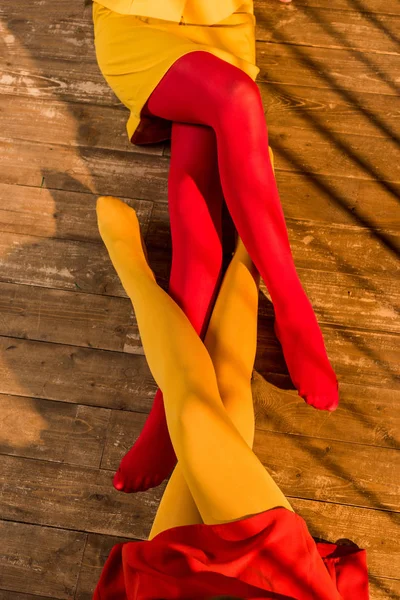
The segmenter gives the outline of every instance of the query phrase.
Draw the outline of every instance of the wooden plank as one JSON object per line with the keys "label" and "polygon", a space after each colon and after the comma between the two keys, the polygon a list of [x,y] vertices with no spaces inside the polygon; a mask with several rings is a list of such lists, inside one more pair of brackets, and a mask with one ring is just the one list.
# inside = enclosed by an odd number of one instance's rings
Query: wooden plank
{"label": "wooden plank", "polygon": [[[313,128],[296,129],[295,134],[286,127],[279,127],[271,126],[270,131],[270,142],[277,159],[277,166],[282,169],[304,173],[315,173],[319,175],[329,175],[334,176],[341,172],[347,177],[354,177],[364,179],[373,179],[381,181],[381,186],[392,191],[395,196],[398,190],[393,186],[385,186],[384,181],[398,183],[400,169],[390,164],[392,160],[397,161],[399,156],[398,145],[389,138],[384,141],[376,138],[377,143],[368,148],[366,139],[362,135],[354,136],[347,134],[334,135],[324,128],[317,130]],[[378,156],[380,152],[387,153],[383,159]]]}
{"label": "wooden plank", "polygon": [[92,600],[93,593],[99,579],[104,564],[113,546],[119,543],[133,541],[126,538],[121,538],[95,534],[89,534],[78,582],[75,600]]}
{"label": "wooden plank", "polygon": [[0,463],[8,484],[3,489],[1,511],[2,517],[8,520],[22,521],[74,530],[84,528],[85,532],[102,533],[109,535],[145,539],[147,538],[164,486],[139,494],[124,494],[116,491],[112,486],[112,472],[8,456],[0,455]]}
{"label": "wooden plank", "polygon": [[[397,2],[393,1],[381,0],[331,0],[328,6],[332,9],[348,10],[352,11],[356,10],[367,13],[389,14],[400,15],[400,7]],[[296,5],[299,6],[324,8],[327,4],[322,0],[297,0]],[[263,6],[263,0],[255,0],[254,4],[256,11]],[[376,15],[369,15],[373,18],[377,18]]]}
{"label": "wooden plank", "polygon": [[[330,360],[340,383],[351,383],[355,385],[383,387],[390,389],[397,389],[399,371],[398,342],[398,336],[376,332],[367,332],[348,329],[330,328],[321,327]],[[291,388],[289,377],[286,381],[281,378],[286,371],[284,360],[280,348],[273,331],[273,324],[261,321],[259,328],[257,352],[255,368],[267,381],[284,389]]]}
{"label": "wooden plank", "polygon": [[3,183],[19,184],[37,187],[43,187],[90,193],[97,193],[103,195],[115,195],[150,200],[166,198],[167,192],[166,183],[169,167],[169,159],[132,152],[122,152],[83,147],[75,148],[63,145],[49,146],[45,144],[8,140],[0,142],[1,157],[0,166],[0,178]]}
{"label": "wooden plank", "polygon": [[[333,502],[399,512],[399,486],[395,476],[400,467],[397,449],[379,447],[311,437],[311,431],[304,435],[290,435],[258,429],[258,419],[254,447],[254,451],[286,495],[321,501]],[[101,466],[106,469],[116,470],[122,457],[131,447],[143,427],[144,417],[135,413],[123,414],[119,411],[113,411],[110,421],[109,431]],[[343,426],[340,411],[330,421],[336,421],[336,427]],[[319,418],[321,425],[326,421],[323,414]]]}
{"label": "wooden plank", "polygon": [[3,358],[0,364],[0,393],[28,397],[32,397],[107,408],[117,408],[142,412],[149,411],[157,388],[151,375],[144,357],[122,353],[82,348],[73,346],[35,342],[13,338],[0,338],[0,353]]}
{"label": "wooden plank", "polygon": [[26,98],[4,95],[0,95],[0,125],[3,137],[19,140],[26,139],[42,143],[55,144],[61,143],[73,146],[88,146],[134,153],[156,155],[161,156],[163,152],[163,144],[137,146],[130,143],[125,126],[129,113],[124,107],[116,107],[92,105],[37,98],[31,98],[27,104]]}
{"label": "wooden plank", "polygon": [[19,140],[23,139],[48,144],[57,144],[61,141],[65,144],[73,146],[87,146],[129,152],[149,153],[162,156],[163,144],[137,146],[130,143],[125,128],[126,121],[129,114],[125,108],[96,105],[81,104],[51,99],[31,98],[28,103],[25,98],[17,96],[0,95],[0,126],[3,136]]}
{"label": "wooden plank", "polygon": [[371,575],[369,579],[370,594],[371,600],[397,600],[400,596],[400,579],[395,579],[381,578]]}
{"label": "wooden plank", "polygon": [[[395,390],[340,383],[340,404],[335,413],[330,413],[314,410],[305,403],[293,392],[274,386],[261,376],[258,372],[254,370],[252,382],[252,390],[255,409],[257,430],[272,431],[294,435],[311,436],[319,439],[339,441],[399,449],[400,443],[398,432],[400,428],[400,416],[397,409],[400,398],[400,390]],[[110,428],[116,417],[111,413]],[[119,419],[125,418],[125,412]]]}
{"label": "wooden plank", "polygon": [[0,321],[0,335],[12,337],[110,350],[122,351],[143,354],[140,342],[138,330],[130,299],[62,291],[28,285],[20,285],[0,283],[0,310],[3,317]]}
{"label": "wooden plank", "polygon": [[110,411],[105,409],[25,397],[0,395],[0,453],[29,458],[93,467],[99,467],[107,432]]}
{"label": "wooden plank", "polygon": [[[89,15],[83,19],[76,15],[67,17],[58,6],[56,14],[52,11],[48,11],[44,3],[42,6],[36,7],[32,5],[23,16],[17,16],[11,6],[2,7],[0,11],[0,17],[4,23],[3,27],[7,36],[4,41],[7,60],[20,48],[25,56],[30,52],[37,60],[51,52],[52,56],[72,60],[80,60],[82,67],[85,63],[92,62],[94,57],[93,24]],[[84,0],[80,4],[80,11],[83,16]]]}
{"label": "wooden plank", "polygon": [[[370,16],[357,10],[351,11],[347,10],[333,9],[329,6],[320,7],[299,5],[294,2],[287,6],[274,2],[263,3],[259,0],[255,13],[257,22],[256,29],[256,40],[263,41],[325,47],[350,49],[364,52],[366,54],[375,52],[393,55],[399,54],[399,48],[396,39],[396,32],[400,30],[400,17],[396,15],[379,15],[379,22],[382,27],[377,27],[376,22],[372,21]],[[386,35],[387,30],[393,35]]]}
{"label": "wooden plank", "polygon": [[14,596],[8,596],[8,589],[22,594],[15,596],[15,600],[41,600],[42,596],[59,600],[70,600],[74,595],[87,534],[14,522],[1,521],[0,525],[2,544],[2,551],[0,557],[0,563],[2,575],[1,585],[4,591],[0,593],[0,598],[14,600]]}
{"label": "wooden plank", "polygon": [[333,224],[344,224],[367,227],[370,231],[381,229],[399,229],[399,220],[397,215],[398,205],[396,197],[382,187],[378,181],[371,181],[342,178],[339,172],[335,176],[327,177],[293,173],[277,168],[276,174],[281,200],[286,218],[315,221],[329,222]]}
{"label": "wooden plank", "polygon": [[84,69],[81,62],[75,62],[61,58],[53,58],[46,50],[46,46],[41,50],[42,57],[35,61],[17,46],[12,54],[8,48],[8,60],[2,66],[0,78],[0,93],[29,98],[35,97],[46,99],[61,100],[67,103],[72,102],[80,102],[86,104],[95,104],[115,107],[124,112],[126,119],[129,115],[128,110],[122,105],[104,79],[100,72],[93,55],[91,55],[91,62],[84,64]]}
{"label": "wooden plank", "polygon": [[[72,192],[54,189],[50,190],[45,187],[35,187],[12,185],[0,183],[0,231],[33,235],[41,237],[51,237],[87,241],[102,242],[97,226],[96,207],[96,199],[91,193]],[[139,200],[125,197],[121,198],[136,210],[143,235],[146,236],[154,203],[147,200]]]}
{"label": "wooden plank", "polygon": [[41,596],[22,593],[12,591],[0,590],[0,600],[59,600],[53,597],[45,596]]}
{"label": "wooden plank", "polygon": [[[332,503],[316,502],[292,497],[291,503],[294,508],[305,520],[311,534],[316,537],[331,542],[335,542],[339,539],[353,540],[360,548],[366,548],[369,571],[372,576],[396,578],[399,572],[400,553],[397,541],[398,521],[397,516],[390,512],[352,507]],[[388,539],[389,535],[394,535],[394,540]],[[374,530],[375,526],[380,530]]]}
{"label": "wooden plank", "polygon": [[399,512],[399,484],[396,480],[396,475],[400,470],[400,460],[398,450],[322,440],[309,437],[285,435],[257,430],[254,445],[254,451],[272,475],[274,479],[285,494],[308,499],[346,504]]}
{"label": "wooden plank", "polygon": [[[260,1],[255,7],[256,25],[256,40],[261,41],[271,41],[314,46],[357,49],[367,53],[375,52],[391,54],[399,54],[396,40],[385,34],[384,31],[393,32],[393,38],[400,27],[400,16],[380,14],[379,19],[380,27],[358,8],[351,10],[333,9],[329,6],[319,7],[293,4],[286,6],[270,2],[266,5]],[[84,56],[93,46],[93,28],[90,10],[84,11],[82,4],[76,4],[75,14],[62,13],[60,6],[54,16],[54,9],[46,10],[50,0],[41,5],[21,3],[24,8],[23,18],[17,18],[21,13],[21,7],[15,8],[9,3],[0,13],[7,25],[8,34],[22,40],[24,45],[33,52],[35,46],[44,47],[43,32],[51,33],[50,44],[65,57],[78,58],[80,54]],[[66,40],[60,36],[61,26],[63,31],[70,31],[71,35]],[[46,36],[46,43],[49,43],[49,36]]]}
{"label": "wooden plank", "polygon": [[72,19],[82,19],[86,15],[89,20],[89,12],[81,0],[60,0],[55,4],[48,0],[42,0],[22,1],[18,7],[10,0],[6,0],[2,3],[0,13],[3,17],[14,18],[22,18],[30,16],[38,17],[40,14],[44,18],[47,14],[49,19],[62,16],[65,20]]}
{"label": "wooden plank", "polygon": [[[396,280],[389,281],[375,276],[359,277],[353,274],[348,276],[337,273],[299,269],[299,275],[305,290],[311,302],[320,324],[328,324],[356,328],[385,331],[391,333],[400,332],[400,324],[398,316],[398,308],[400,304],[400,298],[396,290]],[[273,309],[272,304],[261,301],[261,312],[271,318]],[[266,288],[262,284],[261,289],[263,294],[268,297]]]}
{"label": "wooden plank", "polygon": [[386,55],[373,54],[366,58],[364,54],[350,50],[331,48],[318,48],[288,44],[273,44],[258,42],[256,46],[256,61],[261,70],[257,78],[257,82],[277,83],[289,86],[306,86],[315,89],[333,89],[344,98],[354,99],[353,92],[364,92],[374,94],[398,95],[398,70],[400,66],[400,57],[392,54],[389,60]]}
{"label": "wooden plank", "polygon": [[42,238],[4,233],[1,237],[0,246],[0,278],[4,281],[84,292],[91,294],[98,294],[126,296],[124,291],[110,260],[104,244],[97,244],[59,239]]}
{"label": "wooden plank", "polygon": [[263,102],[266,121],[271,131],[278,130],[282,127],[289,127],[293,129],[295,137],[298,128],[324,129],[328,133],[335,133],[371,135],[375,138],[393,135],[397,142],[400,132],[400,110],[395,100],[392,96],[358,92],[346,93],[334,87],[327,89],[311,88],[302,86],[271,84],[260,82],[259,86]]}

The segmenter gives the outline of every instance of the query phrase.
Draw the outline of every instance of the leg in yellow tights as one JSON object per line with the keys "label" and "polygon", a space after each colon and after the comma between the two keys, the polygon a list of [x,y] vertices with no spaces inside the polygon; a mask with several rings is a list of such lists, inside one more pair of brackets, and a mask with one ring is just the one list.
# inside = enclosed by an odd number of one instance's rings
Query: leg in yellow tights
{"label": "leg in yellow tights", "polygon": [[[259,275],[239,238],[236,251],[223,280],[210,321],[204,343],[211,357],[215,370],[219,392],[225,409],[231,420],[250,448],[252,448],[254,435],[254,413],[251,389],[251,377],[255,357],[257,334],[258,291]],[[165,530],[178,525],[201,523],[202,519],[185,481],[179,461],[160,502],[150,535],[150,538]]]}
{"label": "leg in yellow tights", "polygon": [[157,383],[163,392],[168,426],[173,444],[186,482],[204,522],[210,524],[234,520],[278,506],[290,507],[289,503],[242,437],[225,410],[219,393],[215,371],[210,355],[179,306],[157,285],[153,274],[144,256],[136,213],[124,203],[114,198],[103,197],[98,200],[97,209],[99,230],[115,268],[128,295],[132,300],[144,349],[150,369]]}

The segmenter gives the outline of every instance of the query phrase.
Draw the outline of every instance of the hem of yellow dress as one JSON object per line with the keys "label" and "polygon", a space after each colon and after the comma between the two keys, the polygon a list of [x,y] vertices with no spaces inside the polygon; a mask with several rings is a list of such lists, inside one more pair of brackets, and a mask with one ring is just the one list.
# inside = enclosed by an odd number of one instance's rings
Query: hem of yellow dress
{"label": "hem of yellow dress", "polygon": [[129,140],[132,144],[132,138],[141,120],[140,114],[148,99],[162,78],[172,66],[177,59],[192,52],[199,51],[204,51],[212,54],[239,68],[250,76],[254,82],[261,69],[258,66],[222,50],[212,50],[206,46],[200,46],[195,49],[192,43],[190,49],[184,50],[180,49],[180,52],[172,58],[169,58],[156,83],[152,82],[150,85],[141,87],[139,94],[143,99],[140,107],[135,113],[132,109],[126,125],[126,128]]}

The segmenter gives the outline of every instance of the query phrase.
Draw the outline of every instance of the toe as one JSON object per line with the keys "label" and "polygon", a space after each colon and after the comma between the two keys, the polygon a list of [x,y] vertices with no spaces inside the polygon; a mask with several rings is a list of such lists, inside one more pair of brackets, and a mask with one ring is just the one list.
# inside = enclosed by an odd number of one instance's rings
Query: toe
{"label": "toe", "polygon": [[122,491],[124,487],[124,483],[119,472],[120,471],[117,471],[114,476],[113,481],[113,485],[116,490],[121,491]]}
{"label": "toe", "polygon": [[325,410],[331,412],[335,411],[338,406],[339,402],[339,398],[335,395],[331,396],[330,395],[326,396],[316,395],[315,396],[311,395],[306,395],[304,398],[305,402],[317,409],[321,410]]}

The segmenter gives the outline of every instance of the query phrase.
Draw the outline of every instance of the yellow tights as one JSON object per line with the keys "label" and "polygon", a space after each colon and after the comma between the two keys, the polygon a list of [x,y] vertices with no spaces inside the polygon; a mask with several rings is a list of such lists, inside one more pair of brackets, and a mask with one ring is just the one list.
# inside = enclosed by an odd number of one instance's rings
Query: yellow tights
{"label": "yellow tights", "polygon": [[240,239],[218,295],[204,344],[200,339],[181,309],[158,285],[144,255],[136,212],[117,198],[101,197],[97,203],[98,226],[112,262],[133,305],[146,357],[155,381],[163,392],[167,422],[178,463],[163,496],[150,536],[174,526],[201,522],[212,524],[236,520],[280,505],[292,510],[288,501],[251,449],[254,432],[254,420],[250,382],[256,347],[256,325],[258,290],[258,276]]}

